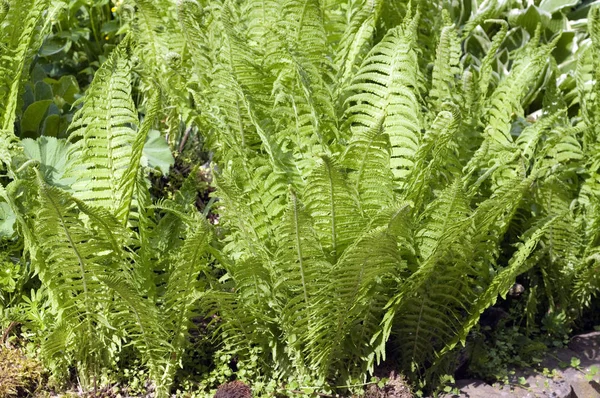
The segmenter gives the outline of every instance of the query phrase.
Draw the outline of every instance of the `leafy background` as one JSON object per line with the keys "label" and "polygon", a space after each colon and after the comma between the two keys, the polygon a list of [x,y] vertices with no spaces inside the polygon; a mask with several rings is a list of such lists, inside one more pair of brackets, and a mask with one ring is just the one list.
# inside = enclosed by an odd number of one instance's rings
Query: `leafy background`
{"label": "leafy background", "polygon": [[600,10],[594,1],[438,1],[388,2],[377,0],[198,1],[194,0],[2,0],[0,40],[0,94],[2,181],[0,209],[1,262],[0,284],[3,342],[39,359],[51,376],[49,387],[64,390],[74,386],[97,395],[119,382],[128,385],[126,393],[210,395],[218,385],[234,379],[248,382],[255,395],[359,394],[387,369],[401,370],[416,393],[423,394],[442,388],[451,375],[469,374],[491,380],[505,378],[507,365],[535,366],[542,352],[565,343],[571,333],[598,327],[599,133]]}

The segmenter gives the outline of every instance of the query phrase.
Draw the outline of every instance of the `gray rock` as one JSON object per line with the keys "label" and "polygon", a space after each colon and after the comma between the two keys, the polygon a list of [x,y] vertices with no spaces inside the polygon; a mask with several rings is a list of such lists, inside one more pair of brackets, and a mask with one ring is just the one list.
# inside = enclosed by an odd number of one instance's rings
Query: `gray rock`
{"label": "gray rock", "polygon": [[574,393],[574,397],[579,398],[600,398],[600,384],[598,381],[600,380],[600,376],[595,376],[594,379],[588,381],[585,377],[585,373],[577,369],[570,368],[563,371],[562,373],[565,380],[572,388]]}
{"label": "gray rock", "polygon": [[[581,360],[578,369],[572,368],[565,369],[562,373],[566,381],[572,386],[574,393],[577,398],[600,398],[600,332],[592,332],[573,337],[569,345],[569,349],[576,354],[573,356]],[[592,367],[596,367],[596,375],[591,375]]]}
{"label": "gray rock", "polygon": [[[545,376],[541,373],[530,369],[521,370],[516,368],[513,375],[509,379],[509,385],[490,385],[478,380],[460,380],[455,384],[460,394],[451,394],[439,395],[443,398],[500,398],[504,397],[525,398],[600,398],[600,332],[593,332],[576,336],[572,338],[567,348],[557,349],[548,353],[540,365],[541,369],[546,368],[553,373],[552,377]],[[577,358],[580,362],[577,368],[570,367],[572,358]],[[598,370],[595,375],[591,375],[594,366]],[[524,379],[525,383],[519,383]]]}
{"label": "gray rock", "polygon": [[585,361],[591,364],[600,364],[600,331],[593,332],[572,337],[568,347],[574,352],[578,353],[583,365]]}
{"label": "gray rock", "polygon": [[512,384],[505,385],[497,384],[491,385],[475,380],[461,380],[456,383],[456,386],[459,390],[459,394],[450,394],[442,395],[443,398],[500,398],[504,397],[517,398],[573,398],[571,387],[564,379],[558,378],[549,378],[542,375],[527,375],[517,372],[514,378],[525,377],[525,384]]}

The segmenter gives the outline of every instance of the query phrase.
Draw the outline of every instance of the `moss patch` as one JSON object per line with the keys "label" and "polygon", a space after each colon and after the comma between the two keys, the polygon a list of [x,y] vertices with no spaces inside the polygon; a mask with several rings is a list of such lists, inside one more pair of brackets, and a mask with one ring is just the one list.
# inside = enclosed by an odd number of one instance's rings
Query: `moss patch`
{"label": "moss patch", "polygon": [[19,349],[9,349],[0,345],[0,397],[12,397],[33,395],[34,392],[39,389],[42,384],[44,372],[40,364],[36,361],[27,357]]}

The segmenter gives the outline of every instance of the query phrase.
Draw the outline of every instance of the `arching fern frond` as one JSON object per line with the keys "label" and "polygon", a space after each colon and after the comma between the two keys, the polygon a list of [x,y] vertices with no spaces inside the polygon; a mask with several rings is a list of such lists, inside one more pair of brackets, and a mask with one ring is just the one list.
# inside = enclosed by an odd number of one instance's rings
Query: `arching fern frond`
{"label": "arching fern frond", "polygon": [[[112,299],[109,291],[101,281],[101,277],[109,277],[123,269],[125,259],[121,251],[123,235],[119,236],[120,226],[116,219],[103,210],[91,208],[57,188],[47,185],[38,173],[39,206],[33,224],[35,254],[33,264],[40,279],[47,288],[51,302],[56,311],[60,314],[56,324],[66,323],[68,329],[58,334],[66,337],[55,340],[63,343],[49,345],[73,356],[80,364],[81,378],[88,387],[91,378],[96,376],[102,357],[107,354],[103,350],[110,335],[102,311],[110,308]],[[86,223],[79,215],[84,213],[88,218]],[[52,356],[58,352],[47,352],[46,356]]]}
{"label": "arching fern frond", "polygon": [[539,227],[536,226],[532,233],[528,235],[509,261],[508,266],[499,272],[483,293],[479,296],[471,309],[469,309],[470,314],[461,327],[456,336],[438,353],[438,358],[443,358],[445,354],[451,351],[460,341],[464,346],[468,332],[477,324],[482,313],[488,308],[492,306],[496,303],[498,296],[505,298],[507,293],[516,280],[517,276],[524,273],[535,264],[527,260],[535,248],[540,239],[552,223],[554,219],[551,218]]}

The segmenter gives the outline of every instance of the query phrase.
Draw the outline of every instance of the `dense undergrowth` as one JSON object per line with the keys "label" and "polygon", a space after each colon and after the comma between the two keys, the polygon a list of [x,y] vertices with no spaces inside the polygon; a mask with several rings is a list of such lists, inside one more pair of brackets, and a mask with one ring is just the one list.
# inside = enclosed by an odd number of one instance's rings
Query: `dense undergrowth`
{"label": "dense undergrowth", "polygon": [[533,366],[542,351],[562,344],[573,330],[587,330],[599,325],[597,292],[600,287],[600,10],[592,1],[526,1],[242,0],[2,0],[0,10],[0,152],[2,163],[0,202],[2,344],[17,346],[41,361],[50,373],[53,388],[76,383],[82,391],[95,391],[117,383],[130,383],[130,394],[151,384],[158,398],[174,393],[206,395],[228,380],[246,380],[256,396],[287,395],[360,394],[382,364],[405,375],[416,391],[432,392],[458,369],[487,378],[502,378],[506,364]]}

